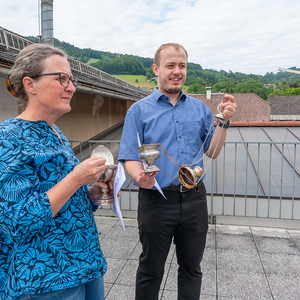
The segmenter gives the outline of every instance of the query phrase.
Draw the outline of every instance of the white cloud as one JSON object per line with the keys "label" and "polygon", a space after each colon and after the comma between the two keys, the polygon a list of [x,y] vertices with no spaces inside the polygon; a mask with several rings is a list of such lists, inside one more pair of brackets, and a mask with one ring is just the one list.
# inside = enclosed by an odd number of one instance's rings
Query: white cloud
{"label": "white cloud", "polygon": [[[171,2],[167,0],[114,0],[106,1],[90,0],[85,2],[77,0],[66,0],[62,1],[54,1],[54,37],[79,47],[121,53],[125,53],[148,57],[153,57],[155,50],[163,43],[171,41],[181,43],[187,50],[189,54],[189,61],[200,64],[205,68],[212,68],[218,70],[258,74],[264,74],[271,71],[276,72],[281,67],[300,66],[299,48],[300,28],[299,12],[300,8],[300,0],[251,0],[247,1],[233,0],[199,0],[195,1],[187,0],[175,0]],[[28,1],[14,0],[14,4],[7,3],[1,4],[0,19],[0,25],[21,35],[38,35],[38,1]]]}

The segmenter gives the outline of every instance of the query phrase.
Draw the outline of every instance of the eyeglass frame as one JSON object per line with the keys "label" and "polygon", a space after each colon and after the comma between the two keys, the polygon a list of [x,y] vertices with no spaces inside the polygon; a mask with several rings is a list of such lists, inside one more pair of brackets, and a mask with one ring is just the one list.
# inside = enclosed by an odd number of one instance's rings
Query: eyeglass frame
{"label": "eyeglass frame", "polygon": [[[32,76],[30,76],[28,77],[34,78],[43,76],[54,75],[59,75],[59,79],[61,86],[66,87],[64,88],[68,87],[69,85],[70,80],[73,85],[75,89],[76,90],[77,90],[78,84],[78,79],[75,77],[74,76],[70,77],[67,73],[61,72],[55,72],[53,73],[48,73],[40,74]],[[65,86],[61,83],[61,74],[65,74],[69,79],[67,85]],[[74,83],[75,81],[75,85]]]}

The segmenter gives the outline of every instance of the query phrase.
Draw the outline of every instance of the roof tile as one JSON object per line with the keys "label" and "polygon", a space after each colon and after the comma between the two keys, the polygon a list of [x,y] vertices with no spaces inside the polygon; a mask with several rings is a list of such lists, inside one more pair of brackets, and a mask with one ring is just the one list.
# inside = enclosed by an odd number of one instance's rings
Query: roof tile
{"label": "roof tile", "polygon": [[[264,121],[270,121],[270,114],[271,108],[269,103],[254,93],[236,93],[231,95],[235,96],[234,97],[237,105],[237,110],[233,117],[232,116],[232,121],[239,122],[243,122],[247,121],[251,122]],[[223,100],[225,94],[221,93],[217,94],[212,94],[210,100],[206,100],[206,94],[191,94],[189,95],[197,99],[198,99],[207,105],[210,110],[212,111],[213,115],[217,115],[217,107]]]}

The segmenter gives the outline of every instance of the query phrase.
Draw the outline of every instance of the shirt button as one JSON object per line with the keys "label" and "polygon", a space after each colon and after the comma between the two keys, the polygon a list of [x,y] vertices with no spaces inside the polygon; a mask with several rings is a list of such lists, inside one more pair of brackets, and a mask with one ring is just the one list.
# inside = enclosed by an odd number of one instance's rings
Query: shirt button
{"label": "shirt button", "polygon": [[176,120],[176,123],[178,123],[178,120]]}
{"label": "shirt button", "polygon": [[178,137],[179,138],[181,138],[180,134]]}
{"label": "shirt button", "polygon": [[183,154],[183,151],[180,152]]}

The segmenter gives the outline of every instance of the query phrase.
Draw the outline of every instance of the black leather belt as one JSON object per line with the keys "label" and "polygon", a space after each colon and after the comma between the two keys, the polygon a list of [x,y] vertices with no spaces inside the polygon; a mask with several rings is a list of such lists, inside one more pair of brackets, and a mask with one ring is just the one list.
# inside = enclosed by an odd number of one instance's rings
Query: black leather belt
{"label": "black leather belt", "polygon": [[193,190],[197,187],[201,185],[202,181],[200,181],[197,186],[194,187],[190,189],[185,187],[186,186],[180,185],[171,185],[167,187],[161,189],[164,191],[168,191],[183,192],[187,192]]}

